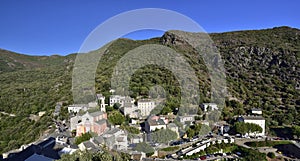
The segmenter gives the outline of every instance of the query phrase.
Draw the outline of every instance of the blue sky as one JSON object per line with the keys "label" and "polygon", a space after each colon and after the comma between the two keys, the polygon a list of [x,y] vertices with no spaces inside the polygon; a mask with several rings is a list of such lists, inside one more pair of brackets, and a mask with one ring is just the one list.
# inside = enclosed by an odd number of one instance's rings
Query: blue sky
{"label": "blue sky", "polygon": [[[65,55],[79,51],[80,46],[91,31],[106,20],[116,15],[129,10],[144,8],[160,8],[172,10],[188,16],[199,24],[208,32],[220,32],[240,30],[272,28],[278,26],[288,26],[300,28],[300,13],[299,11],[300,1],[294,0],[287,1],[281,0],[253,0],[249,1],[235,0],[221,1],[223,0],[191,0],[187,1],[171,0],[102,0],[91,0],[87,1],[79,0],[28,0],[24,1],[14,0],[0,0],[0,18],[1,22],[0,29],[0,48],[31,55],[50,55],[54,54]],[[135,39],[141,39],[158,36],[162,34],[161,32],[139,32],[126,36]]]}

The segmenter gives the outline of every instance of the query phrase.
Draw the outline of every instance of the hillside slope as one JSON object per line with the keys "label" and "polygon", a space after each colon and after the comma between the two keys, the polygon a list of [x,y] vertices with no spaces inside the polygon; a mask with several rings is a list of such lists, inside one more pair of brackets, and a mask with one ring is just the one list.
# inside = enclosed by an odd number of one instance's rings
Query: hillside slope
{"label": "hillside slope", "polygon": [[[287,27],[280,27],[272,29],[209,34],[220,52],[225,64],[228,94],[223,114],[223,119],[229,119],[235,114],[245,114],[247,110],[256,107],[263,108],[268,125],[295,124],[300,125],[300,118],[297,117],[300,111],[300,34],[300,30]],[[61,101],[66,101],[71,104],[72,102],[71,88],[73,63],[76,55],[62,56],[31,56],[23,55],[0,49],[0,111],[15,114],[15,118],[0,113],[0,153],[32,141],[46,128],[45,122],[49,121],[56,102]],[[118,39],[110,46],[99,63],[96,76],[96,91],[108,96],[109,92],[111,75],[116,64],[128,51],[142,45],[149,44],[159,44],[168,46],[184,55],[195,70],[199,80],[202,103],[210,101],[210,80],[207,73],[207,69],[202,59],[197,57],[197,51],[180,39],[177,32],[165,32],[164,37],[138,41],[123,39]],[[131,97],[142,96],[147,96],[149,88],[158,83],[163,86],[169,94],[165,111],[173,110],[178,106],[180,89],[179,83],[171,72],[163,68],[149,65],[139,70],[133,75],[130,85],[132,92]],[[28,119],[29,115],[44,110],[48,112],[44,119],[34,122]]]}
{"label": "hillside slope", "polygon": [[31,56],[17,53],[2,49],[0,49],[0,73],[3,72],[14,71],[28,69],[33,69],[47,67],[57,65],[62,65],[73,61],[75,57],[75,54],[71,54],[67,56],[51,55],[53,56]]}

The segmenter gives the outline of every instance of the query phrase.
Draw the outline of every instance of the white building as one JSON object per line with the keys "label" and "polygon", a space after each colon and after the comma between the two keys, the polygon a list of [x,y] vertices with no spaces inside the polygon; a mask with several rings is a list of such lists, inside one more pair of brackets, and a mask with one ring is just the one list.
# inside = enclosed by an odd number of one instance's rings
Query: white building
{"label": "white building", "polygon": [[218,107],[216,103],[203,103],[202,106],[203,111],[206,112],[212,110],[210,111],[217,110],[218,110]]}
{"label": "white building", "polygon": [[262,115],[262,110],[258,108],[253,108],[252,110],[251,108],[251,113],[255,115]]}
{"label": "white building", "polygon": [[134,103],[134,99],[128,96],[115,95],[111,95],[110,98],[110,106],[112,106],[117,103],[121,105],[120,107],[124,107],[125,103]]}
{"label": "white building", "polygon": [[260,133],[250,133],[249,136],[264,136],[265,134],[265,119],[261,116],[243,116],[239,118],[241,122],[242,121],[246,123],[253,123],[258,125],[262,128],[262,132]]}
{"label": "white building", "polygon": [[187,115],[185,116],[178,116],[179,122],[183,124],[187,123],[188,122],[193,123],[191,122],[195,121],[195,116],[193,115]]}
{"label": "white building", "polygon": [[150,116],[145,123],[145,130],[147,133],[151,133],[149,132],[154,131],[158,129],[165,129],[167,128],[167,124],[169,123],[168,119],[164,118],[166,117],[154,116]]}
{"label": "white building", "polygon": [[140,99],[138,102],[138,110],[140,110],[142,116],[146,116],[150,115],[150,113],[156,106],[156,104],[154,100],[148,99]]}
{"label": "white building", "polygon": [[86,111],[88,110],[88,105],[86,104],[76,104],[68,106],[68,111],[69,113],[74,112],[72,113],[77,113],[81,110]]}
{"label": "white building", "polygon": [[125,102],[123,107],[120,108],[120,109],[123,113],[125,117],[127,115],[131,118],[139,118],[140,114],[140,113],[137,106],[130,102]]}
{"label": "white building", "polygon": [[111,95],[110,98],[110,106],[112,106],[117,103],[122,104],[122,103],[125,98],[125,96],[115,95]]}
{"label": "white building", "polygon": [[105,97],[101,94],[97,94],[96,96],[98,103],[100,107],[100,111],[106,112],[106,109],[105,108],[107,104],[105,104]]}

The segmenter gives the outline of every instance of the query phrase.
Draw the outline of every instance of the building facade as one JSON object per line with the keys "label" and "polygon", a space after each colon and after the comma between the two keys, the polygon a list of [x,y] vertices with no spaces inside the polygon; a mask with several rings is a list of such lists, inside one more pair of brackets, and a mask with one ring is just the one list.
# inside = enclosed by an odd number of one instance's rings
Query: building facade
{"label": "building facade", "polygon": [[141,115],[142,116],[146,116],[150,115],[150,113],[156,106],[156,104],[154,100],[148,99],[140,99],[137,104],[138,104],[138,110],[140,111]]}
{"label": "building facade", "polygon": [[243,116],[239,118],[241,119],[240,120],[246,123],[253,123],[258,125],[262,128],[262,132],[260,133],[251,133],[247,135],[252,136],[265,136],[265,119],[261,116]]}
{"label": "building facade", "polygon": [[88,110],[88,105],[86,104],[76,104],[68,106],[68,112],[71,113],[77,113],[81,110],[86,111]]}
{"label": "building facade", "polygon": [[76,130],[76,136],[80,136],[84,133],[91,132],[97,133],[99,135],[103,134],[103,133],[107,128],[107,115],[106,113],[101,111],[91,113],[87,112],[83,115],[79,115],[71,118],[70,121],[70,129],[71,131]]}

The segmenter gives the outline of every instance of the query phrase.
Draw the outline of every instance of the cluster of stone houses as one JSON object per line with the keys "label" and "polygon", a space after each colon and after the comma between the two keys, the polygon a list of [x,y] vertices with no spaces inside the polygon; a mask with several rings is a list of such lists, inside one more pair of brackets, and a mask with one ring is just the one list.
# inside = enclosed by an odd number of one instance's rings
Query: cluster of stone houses
{"label": "cluster of stone houses", "polygon": [[120,110],[122,111],[124,115],[128,115],[131,118],[135,118],[146,117],[150,115],[151,111],[155,108],[158,103],[154,100],[150,99],[140,99],[137,101],[137,105],[133,104],[135,103],[135,100],[132,98],[128,96],[112,95],[110,97],[110,106],[114,106],[113,105],[118,103],[120,106]]}
{"label": "cluster of stone houses", "polygon": [[96,97],[96,101],[90,102],[87,104],[77,104],[69,105],[68,108],[68,112],[71,113],[76,114],[80,112],[81,111],[88,111],[89,109],[96,108],[98,106],[100,107],[100,111],[106,112],[105,111],[105,106],[106,108],[107,104],[105,104],[105,97],[101,94],[97,94]]}
{"label": "cluster of stone houses", "polygon": [[126,151],[128,146],[128,140],[127,136],[128,136],[127,132],[121,129],[113,127],[101,135],[94,137],[87,141],[83,142],[78,145],[79,149],[83,151],[86,150],[98,151],[99,150],[105,145],[108,149],[111,149],[121,151]]}
{"label": "cluster of stone houses", "polygon": [[[129,116],[131,120],[130,126],[136,127],[138,130],[146,132],[135,135],[131,135],[129,138],[127,132],[112,125],[111,126],[107,120],[107,115],[105,109],[105,97],[98,93],[96,101],[85,105],[72,105],[68,107],[69,112],[76,115],[70,119],[71,125],[70,130],[76,130],[76,136],[81,136],[83,133],[92,132],[98,135],[97,136],[80,144],[79,147],[80,150],[91,149],[95,150],[104,145],[110,149],[126,151],[130,144],[135,144],[141,142],[148,141],[146,136],[152,132],[161,129],[169,129],[177,133],[178,138],[184,135],[184,129],[194,123],[200,122],[196,120],[197,114],[191,115],[176,116],[172,114],[166,115],[152,115],[151,112],[160,102],[150,99],[139,99],[137,102],[132,98],[128,96],[115,95],[111,95],[109,99],[109,105],[111,106],[118,105],[119,109],[125,116]],[[254,123],[257,124],[263,128],[263,132],[255,135],[264,135],[265,131],[265,119],[261,116],[262,112],[258,109],[253,109],[253,116],[241,116],[241,121]],[[219,110],[217,104],[213,103],[205,103],[200,106],[205,113],[209,113],[210,111]],[[87,112],[92,108],[98,106],[99,110],[95,112]],[[221,130],[225,129],[226,125],[219,125]],[[200,123],[207,124],[209,123],[202,120]],[[143,124],[139,123],[143,122]]]}
{"label": "cluster of stone houses", "polygon": [[[95,102],[91,102],[87,104],[74,105],[70,105],[68,108],[69,113],[76,115],[70,118],[70,131],[76,131],[76,136],[80,136],[85,133],[89,132],[98,135],[89,140],[81,143],[78,146],[80,150],[98,150],[102,145],[106,145],[109,149],[120,150],[126,150],[128,146],[127,136],[127,132],[123,130],[113,126],[108,123],[107,118],[107,114],[105,108],[107,104],[105,104],[105,98],[102,94],[97,94],[97,99]],[[115,97],[117,99],[112,102],[119,103],[125,105],[119,100],[123,100],[123,98],[119,98]],[[132,102],[129,97],[123,97],[127,101],[126,103]],[[89,112],[92,108],[94,112]],[[96,107],[100,108],[95,111]]]}

